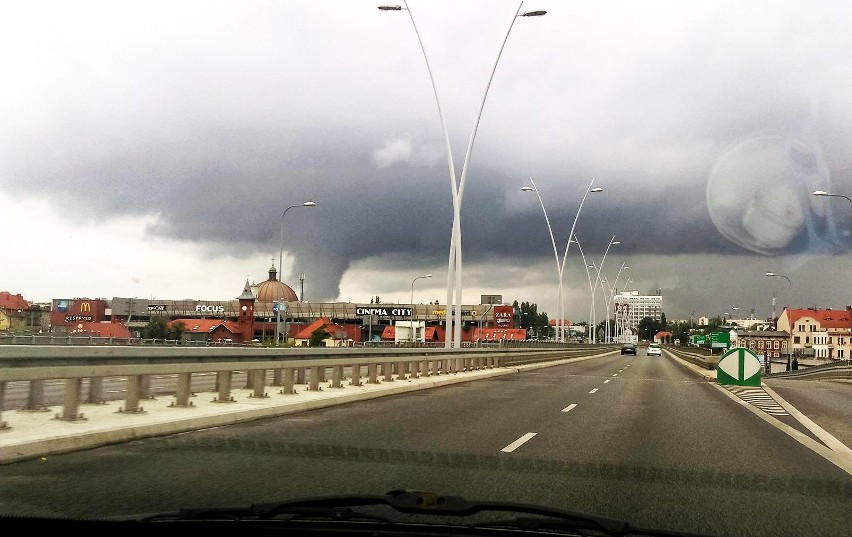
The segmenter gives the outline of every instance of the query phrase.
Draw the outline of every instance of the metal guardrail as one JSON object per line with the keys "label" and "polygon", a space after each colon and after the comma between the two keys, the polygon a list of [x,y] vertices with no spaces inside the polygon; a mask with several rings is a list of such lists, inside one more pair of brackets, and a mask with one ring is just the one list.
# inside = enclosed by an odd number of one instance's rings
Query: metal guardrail
{"label": "metal guardrail", "polygon": [[610,351],[615,352],[619,350],[620,345],[602,344],[585,345],[583,348],[564,349],[559,353],[555,355],[549,352],[547,356],[537,356],[526,353],[516,353],[512,355],[504,355],[499,360],[499,366],[506,367],[544,362],[558,359],[569,358],[585,355],[591,352],[597,353]]}
{"label": "metal guardrail", "polygon": [[700,367],[710,370],[714,369],[719,360],[719,355],[712,356],[708,354],[702,354],[684,350],[676,346],[666,346],[665,349],[678,357],[683,359]]}
{"label": "metal guardrail", "polygon": [[[178,375],[175,406],[189,406],[193,373],[215,373],[219,401],[229,401],[233,370],[245,371],[257,397],[263,397],[268,370],[272,370],[274,386],[283,386],[282,393],[292,393],[294,382],[310,384],[309,390],[319,389],[319,382],[325,381],[328,369],[332,369],[332,387],[341,386],[345,367],[349,369],[353,384],[360,385],[360,378],[367,378],[369,383],[378,383],[380,374],[387,380],[409,376],[446,374],[553,360],[586,354],[611,346],[577,344],[569,348],[558,349],[498,348],[451,349],[401,348],[382,349],[328,348],[206,348],[46,346],[21,345],[0,347],[0,417],[2,417],[2,393],[7,382],[29,381],[29,392],[26,410],[43,410],[44,381],[59,379],[65,381],[62,419],[72,421],[78,419],[79,404],[100,402],[102,381],[109,377],[123,377],[127,395],[122,412],[141,412],[140,400],[147,397],[152,375]],[[89,393],[83,398],[82,381],[89,378]]]}
{"label": "metal guardrail", "polygon": [[[237,343],[233,342],[195,341],[133,338],[121,338],[48,334],[0,334],[0,345],[47,345],[70,346],[156,346],[179,347],[250,347],[281,348],[266,343],[252,342]],[[463,348],[559,348],[572,347],[577,344],[570,344],[537,340],[497,340],[493,341],[462,342]],[[364,342],[352,343],[351,348],[444,348],[444,342],[378,341],[380,342]]]}
{"label": "metal guardrail", "polygon": [[69,346],[157,346],[180,347],[220,347],[224,346],[237,347],[256,346],[252,343],[239,343],[227,342],[219,343],[207,341],[192,341],[157,339],[100,337],[94,336],[79,336],[48,334],[5,334],[0,336],[0,345],[46,345]]}
{"label": "metal guardrail", "polygon": [[795,378],[820,380],[843,379],[852,379],[852,360],[838,360],[836,362],[811,366],[796,370],[773,373],[764,376],[764,378]]}

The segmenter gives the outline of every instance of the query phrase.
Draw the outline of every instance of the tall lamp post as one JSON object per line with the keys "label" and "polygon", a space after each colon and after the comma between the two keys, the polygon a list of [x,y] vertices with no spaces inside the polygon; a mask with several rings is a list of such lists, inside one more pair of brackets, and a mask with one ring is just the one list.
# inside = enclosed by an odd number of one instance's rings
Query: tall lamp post
{"label": "tall lamp post", "polygon": [[[604,294],[605,305],[606,309],[605,330],[605,342],[609,343],[611,342],[609,321],[611,312],[612,304],[616,290],[617,283],[623,270],[629,270],[630,267],[624,262],[623,262],[618,272],[610,290],[606,290],[602,285],[602,291]],[[601,283],[608,281],[602,278]]]}
{"label": "tall lamp post", "polygon": [[849,197],[845,195],[839,194],[835,194],[829,193],[825,191],[819,190],[812,192],[812,195],[817,196],[835,197],[844,198],[850,202],[851,204],[852,202],[852,198]]}
{"label": "tall lamp post", "polygon": [[[569,246],[574,241],[569,240],[566,245],[566,249],[561,261],[559,257],[553,232],[546,209],[539,191],[532,177],[530,177],[531,186],[524,186],[520,189],[525,192],[535,192],[538,198],[544,214],[554,253],[556,263],[558,283],[557,304],[556,314],[557,318],[557,331],[556,338],[558,342],[564,342],[564,319],[565,315],[564,308],[563,274]],[[595,179],[592,179],[581,201],[576,214],[568,237],[573,237],[575,227],[584,203],[589,193],[596,193],[604,191],[601,187],[592,188]]]}
{"label": "tall lamp post", "polygon": [[316,203],[310,200],[298,205],[292,205],[286,208],[282,214],[281,219],[280,246],[279,260],[278,273],[278,278],[281,282],[283,273],[282,266],[283,255],[284,233],[284,217],[289,210],[294,208],[301,207],[306,207],[311,208],[316,207]]}
{"label": "tall lamp post", "polygon": [[[596,268],[592,265],[588,264],[585,257],[583,250],[576,236],[572,236],[569,240],[569,244],[572,243],[576,243],[582,259],[585,269],[587,276],[590,292],[590,299],[593,305],[594,301],[594,293],[593,284],[591,278],[591,274],[589,269]],[[590,344],[592,341],[591,330],[589,330],[587,340]],[[591,324],[591,317],[589,321]]]}
{"label": "tall lamp post", "polygon": [[[792,355],[793,349],[793,322],[791,314],[789,317],[790,339],[788,347],[788,352],[787,371],[791,370]],[[782,278],[787,281],[789,289],[792,287],[792,282],[787,276],[771,272],[766,272],[765,277]],[[776,293],[773,288],[772,307],[772,317],[776,331],[778,328],[775,316],[776,312]],[[767,359],[766,369],[769,374],[771,371],[771,360]]]}
{"label": "tall lamp post", "polygon": [[[400,5],[382,5],[377,8],[382,11],[407,11],[419,42],[431,81],[438,111],[444,132],[452,193],[453,213],[452,231],[448,261],[446,327],[445,347],[461,347],[462,259],[460,213],[470,156],[490,86],[505,45],[515,21],[519,17],[536,17],[545,15],[546,11],[540,10],[521,13],[523,1],[519,5],[505,36],[492,69],[472,130],[462,167],[461,177],[457,182],[449,137],[438,94],[437,87],[419,31],[407,1],[403,0],[404,7]],[[456,302],[454,313],[452,309],[454,297]],[[451,343],[449,335],[452,331],[453,337]]]}
{"label": "tall lamp post", "polygon": [[[594,305],[594,296],[600,281],[601,275],[601,271],[603,267],[608,252],[613,245],[619,245],[621,241],[615,241],[615,236],[613,236],[610,241],[605,251],[600,264],[597,268],[597,273],[595,282],[592,291],[592,303],[590,313],[590,317],[596,320],[595,317],[596,313]],[[596,335],[593,334],[592,343],[596,343]]]}
{"label": "tall lamp post", "polygon": [[414,284],[417,280],[427,278],[431,278],[434,276],[430,273],[425,275],[416,277],[412,280],[411,287],[411,340],[412,342],[416,341],[414,323],[414,314],[415,306],[413,301],[414,299]]}

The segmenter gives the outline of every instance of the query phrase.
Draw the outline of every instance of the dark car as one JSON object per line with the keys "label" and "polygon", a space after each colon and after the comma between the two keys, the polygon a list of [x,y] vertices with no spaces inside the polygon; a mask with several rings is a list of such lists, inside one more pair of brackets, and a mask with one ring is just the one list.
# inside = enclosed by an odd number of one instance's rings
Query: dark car
{"label": "dark car", "polygon": [[621,348],[621,355],[629,354],[636,355],[637,353],[636,346],[633,344],[623,344]]}

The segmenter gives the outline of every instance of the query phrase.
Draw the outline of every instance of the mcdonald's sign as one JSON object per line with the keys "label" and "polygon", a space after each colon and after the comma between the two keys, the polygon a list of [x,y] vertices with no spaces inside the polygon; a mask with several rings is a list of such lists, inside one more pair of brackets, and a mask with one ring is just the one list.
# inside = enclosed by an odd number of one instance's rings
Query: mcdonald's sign
{"label": "mcdonald's sign", "polygon": [[91,313],[92,310],[90,302],[82,302],[80,305],[79,311],[82,313]]}

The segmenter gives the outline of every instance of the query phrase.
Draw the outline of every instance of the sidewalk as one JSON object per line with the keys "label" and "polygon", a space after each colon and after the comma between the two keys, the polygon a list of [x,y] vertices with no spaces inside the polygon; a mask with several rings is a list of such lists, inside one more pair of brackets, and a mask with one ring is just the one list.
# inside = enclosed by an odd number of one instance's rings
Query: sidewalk
{"label": "sidewalk", "polygon": [[199,392],[191,399],[192,407],[171,407],[175,398],[171,396],[142,400],[143,413],[119,413],[124,401],[114,401],[99,405],[82,405],[80,411],[85,418],[74,422],[55,419],[62,409],[58,406],[45,411],[5,410],[1,419],[7,423],[7,429],[0,429],[0,464],[150,437],[159,436],[271,417],[419,390],[494,377],[596,358],[610,353],[603,353],[585,357],[565,359],[526,365],[454,373],[400,380],[394,375],[394,381],[352,386],[347,378],[342,388],[333,388],[322,382],[320,391],[309,391],[307,384],[296,384],[295,394],[283,395],[278,387],[267,386],[265,398],[254,398],[252,389],[232,389],[233,402],[214,402],[214,392]]}

